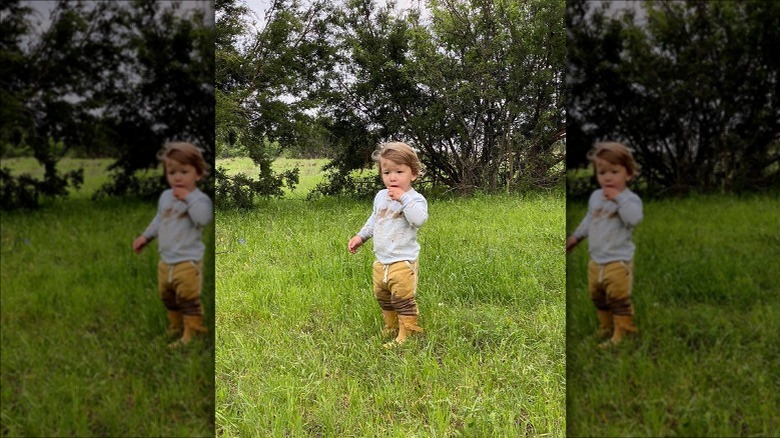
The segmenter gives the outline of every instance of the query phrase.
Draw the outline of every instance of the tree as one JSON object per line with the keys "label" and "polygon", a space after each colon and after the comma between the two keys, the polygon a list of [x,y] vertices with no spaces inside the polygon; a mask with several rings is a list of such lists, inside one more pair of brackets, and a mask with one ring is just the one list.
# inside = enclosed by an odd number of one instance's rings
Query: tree
{"label": "tree", "polygon": [[[111,67],[114,60],[105,48],[111,37],[111,27],[104,15],[112,6],[100,3],[90,10],[85,10],[81,4],[59,3],[53,14],[51,27],[36,40],[30,19],[33,10],[17,1],[9,1],[0,6],[2,13],[2,127],[0,131],[0,146],[2,155],[13,149],[29,150],[45,169],[44,180],[38,180],[26,175],[15,179],[7,168],[0,171],[0,191],[3,208],[36,207],[40,197],[66,197],[68,185],[78,187],[82,180],[82,173],[78,171],[60,174],[55,165],[65,153],[76,144],[87,150],[92,149],[102,134],[93,112],[96,106],[90,95],[93,91],[89,85],[98,81],[103,73],[100,66]],[[28,46],[27,39],[35,41]]]}
{"label": "tree", "polygon": [[421,24],[419,11],[412,11],[403,18],[393,14],[393,4],[377,10],[369,0],[347,2],[341,14],[339,40],[343,65],[331,88],[338,91],[328,99],[325,113],[333,139],[343,145],[341,157],[335,164],[344,173],[366,165],[376,143],[393,139],[404,139],[418,148],[431,180],[461,190],[511,188],[526,180],[531,185],[546,185],[562,176],[564,118],[563,77],[565,51],[562,3],[554,1],[431,1],[427,4],[433,17],[431,24]]}
{"label": "tree", "polygon": [[[565,46],[563,3],[553,0],[515,1],[431,1],[428,5],[433,17],[432,23],[422,23],[417,9],[400,16],[391,4],[378,8],[371,0],[351,0],[335,8],[318,0],[304,5],[294,0],[273,0],[257,33],[248,32],[248,22],[239,18],[245,13],[235,1],[218,1],[218,20],[224,21],[226,31],[218,41],[217,93],[218,143],[220,151],[257,149],[267,140],[290,150],[302,144],[329,144],[338,154],[330,164],[329,186],[320,186],[320,192],[334,194],[358,185],[349,172],[371,165],[371,153],[378,142],[403,139],[416,146],[427,169],[426,181],[465,191],[477,189],[492,190],[555,184],[563,175],[564,104],[563,81]],[[262,164],[272,158],[268,153],[254,152]]]}
{"label": "tree", "polygon": [[585,137],[619,139],[632,145],[643,169],[643,176],[651,186],[676,193],[683,193],[691,190],[722,191],[760,188],[780,182],[780,95],[778,91],[779,60],[771,48],[780,44],[780,6],[772,2],[675,2],[654,1],[642,3],[646,23],[638,23],[633,10],[610,19],[598,11],[589,17],[581,4],[569,5],[579,25],[570,34],[570,59],[572,66],[571,121]]}
{"label": "tree", "polygon": [[155,2],[137,0],[131,3],[59,1],[51,13],[51,26],[37,35],[30,20],[33,10],[16,0],[2,4],[2,50],[3,68],[1,151],[4,157],[8,151],[29,150],[45,168],[44,180],[39,181],[27,176],[18,179],[3,169],[0,179],[4,207],[36,206],[40,196],[66,196],[68,185],[79,185],[82,175],[78,171],[60,175],[55,165],[64,154],[72,150],[90,156],[111,156],[119,158],[112,167],[117,171],[113,183],[103,189],[103,193],[118,194],[145,187],[156,193],[164,182],[161,178],[144,185],[135,176],[137,170],[157,166],[156,153],[166,140],[190,140],[201,146],[208,160],[213,162],[213,29],[206,24],[204,10],[183,14],[177,1],[164,7]]}
{"label": "tree", "polygon": [[251,157],[261,172],[255,180],[242,175],[231,177],[223,170],[217,169],[217,193],[233,204],[248,207],[256,196],[281,196],[284,185],[291,188],[297,183],[297,169],[276,176],[271,167],[272,156],[265,146],[278,143],[284,148],[299,145],[320,134],[309,112],[315,105],[312,95],[317,88],[316,84],[329,69],[330,48],[327,31],[328,1],[316,1],[306,6],[296,0],[275,0],[271,2],[257,31],[253,32],[254,25],[249,19],[249,11],[236,0],[219,0],[216,5],[217,20],[220,31],[216,42],[217,64],[216,86],[217,114],[217,145],[220,156],[228,156],[238,151]]}
{"label": "tree", "polygon": [[217,60],[217,127],[219,148],[231,148],[237,143],[260,143],[263,138],[283,144],[294,144],[308,129],[312,117],[306,112],[317,105],[311,96],[321,76],[329,70],[330,45],[327,40],[327,1],[316,1],[305,7],[297,0],[275,0],[271,2],[258,31],[254,33],[248,17],[249,11],[235,0],[220,0],[216,5],[217,18],[220,31],[216,44]]}
{"label": "tree", "polygon": [[[166,9],[156,2],[136,0],[128,9],[120,9],[115,16],[115,37],[119,43],[117,50],[128,73],[112,86],[104,117],[110,133],[110,141],[119,147],[122,155],[111,167],[115,172],[114,182],[102,188],[102,193],[113,195],[142,191],[151,195],[159,191],[159,182],[146,183],[136,176],[136,171],[156,167],[158,163],[156,156],[163,143],[170,141],[189,141],[201,148],[207,163],[213,163],[215,158],[214,87],[214,29],[206,21],[205,10],[193,10],[186,15],[179,11],[179,3],[173,3]],[[212,192],[213,179],[207,177],[205,191]]]}

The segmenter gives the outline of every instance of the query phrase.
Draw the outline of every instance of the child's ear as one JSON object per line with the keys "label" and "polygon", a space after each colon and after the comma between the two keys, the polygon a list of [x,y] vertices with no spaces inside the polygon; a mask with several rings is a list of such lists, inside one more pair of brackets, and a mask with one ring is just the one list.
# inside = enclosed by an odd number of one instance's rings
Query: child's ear
{"label": "child's ear", "polygon": [[418,177],[418,175],[416,174],[412,174],[411,179],[411,181],[415,181]]}

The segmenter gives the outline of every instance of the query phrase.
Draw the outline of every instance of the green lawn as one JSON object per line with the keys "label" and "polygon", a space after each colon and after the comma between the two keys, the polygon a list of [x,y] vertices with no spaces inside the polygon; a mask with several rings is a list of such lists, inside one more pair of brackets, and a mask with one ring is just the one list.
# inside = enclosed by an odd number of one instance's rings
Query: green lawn
{"label": "green lawn", "polygon": [[[330,161],[326,159],[295,159],[281,158],[274,161],[273,168],[275,172],[281,172],[299,167],[299,183],[293,191],[285,189],[285,196],[292,198],[304,198],[318,183],[322,181],[324,174],[322,168]],[[242,173],[254,179],[259,173],[259,169],[250,158],[246,157],[237,158],[221,159],[217,161],[217,167],[224,167],[227,171],[227,175],[234,175]]]}
{"label": "green lawn", "polygon": [[[110,181],[110,176],[107,168],[114,163],[115,159],[86,159],[64,158],[58,162],[57,169],[61,172],[65,172],[80,169],[84,169],[84,183],[78,190],[70,189],[69,194],[71,198],[88,198],[102,185]],[[13,175],[28,174],[37,179],[42,179],[44,175],[44,169],[35,158],[30,157],[20,158],[4,159],[0,162],[0,166],[10,168]]]}
{"label": "green lawn", "polygon": [[[131,244],[155,216],[156,202],[120,199],[89,200],[89,190],[76,194],[69,200],[52,202],[45,208],[30,212],[2,212],[0,238],[0,293],[1,381],[0,435],[7,436],[214,436],[214,317],[214,275],[205,275],[203,298],[211,334],[183,351],[169,351],[164,333],[168,322],[156,289],[156,266],[158,259],[155,242],[139,256],[132,251]],[[97,171],[85,170],[85,187],[96,189],[105,175]],[[104,169],[108,159],[84,163],[86,169]],[[208,251],[205,260],[207,273],[213,272],[214,252]],[[213,225],[205,232],[207,247],[213,247]],[[29,163],[18,162],[22,168]]]}
{"label": "green lawn", "polygon": [[[583,242],[567,259],[567,377],[568,435],[577,436],[780,436],[780,366],[780,289],[777,279],[777,262],[780,258],[780,222],[776,195],[742,197],[704,196],[675,200],[645,202],[644,219],[635,232],[635,281],[633,295],[640,337],[612,351],[601,352],[596,347],[596,314],[587,292],[587,241]],[[585,203],[569,204],[567,228],[572,231],[585,214]]]}
{"label": "green lawn", "polygon": [[346,251],[347,242],[370,215],[371,203],[339,199],[266,201],[252,212],[217,211],[217,310],[216,397],[217,435],[226,436],[518,436],[532,435],[565,436],[564,329],[564,200],[562,194],[517,196],[487,196],[443,201],[429,200],[430,220],[419,232],[422,249],[418,301],[425,334],[394,351],[383,350],[380,335],[381,315],[371,289],[370,268],[373,258],[370,241],[353,256]]}
{"label": "green lawn", "polygon": [[[337,199],[303,200],[321,178],[325,160],[278,160],[275,169],[301,168],[301,185],[284,200],[264,201],[252,212],[217,211],[215,239],[209,238],[205,272],[213,272],[216,257],[216,278],[207,274],[203,292],[210,334],[185,351],[169,351],[164,336],[166,316],[155,289],[156,244],[136,256],[129,245],[154,216],[155,202],[120,198],[89,202],[92,192],[109,179],[105,171],[111,160],[64,160],[62,170],[84,167],[86,180],[83,189],[36,212],[2,212],[0,235],[1,435],[7,436],[212,436],[304,436],[780,436],[780,341],[780,298],[775,261],[780,259],[780,223],[776,195],[734,197],[708,196],[645,202],[645,220],[637,227],[634,299],[641,336],[609,352],[597,349],[595,312],[586,292],[587,240],[566,258],[563,251],[564,229],[573,230],[585,213],[585,202],[572,203],[565,210],[563,195],[485,196],[445,200],[429,199],[430,221],[419,231],[422,248],[418,300],[425,334],[394,351],[381,348],[381,315],[370,288],[371,242],[350,256],[345,244],[370,214],[371,202]],[[19,172],[43,175],[33,159],[14,159],[1,162]],[[231,172],[254,170],[250,159],[222,161]]]}

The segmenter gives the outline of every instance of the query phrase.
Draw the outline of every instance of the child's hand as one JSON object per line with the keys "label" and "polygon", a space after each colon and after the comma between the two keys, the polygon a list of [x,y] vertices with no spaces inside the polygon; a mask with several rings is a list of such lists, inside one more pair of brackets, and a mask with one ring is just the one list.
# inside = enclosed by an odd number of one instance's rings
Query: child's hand
{"label": "child's hand", "polygon": [[573,249],[579,242],[579,241],[575,236],[571,236],[567,238],[566,243],[566,251],[568,255]]}
{"label": "child's hand", "polygon": [[406,192],[401,189],[397,187],[392,186],[388,188],[388,196],[392,199],[396,201],[400,201],[400,199]]}
{"label": "child's hand", "polygon": [[173,187],[173,196],[178,200],[179,200],[183,201],[190,192],[186,188],[182,187]]}
{"label": "child's hand", "polygon": [[612,201],[621,193],[617,188],[608,186],[603,188],[602,189],[603,193],[606,199]]}
{"label": "child's hand", "polygon": [[351,239],[350,240],[348,244],[348,248],[349,252],[353,254],[356,253],[357,249],[363,244],[363,241],[361,237],[356,235]]}
{"label": "child's hand", "polygon": [[133,243],[133,247],[134,251],[138,254],[140,254],[142,250],[149,242],[149,241],[146,237],[142,235],[137,238]]}

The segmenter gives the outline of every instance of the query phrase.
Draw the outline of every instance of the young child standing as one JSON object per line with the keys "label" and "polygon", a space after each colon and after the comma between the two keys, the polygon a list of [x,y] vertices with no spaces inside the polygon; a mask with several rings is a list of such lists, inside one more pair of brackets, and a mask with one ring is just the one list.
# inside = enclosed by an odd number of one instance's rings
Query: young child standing
{"label": "young child standing", "polygon": [[387,337],[398,330],[396,338],[383,346],[389,348],[402,344],[412,332],[423,332],[422,328],[417,325],[419,313],[415,298],[418,279],[418,259],[420,247],[417,241],[417,231],[427,221],[428,215],[426,199],[412,188],[411,184],[420,174],[421,165],[415,151],[406,143],[395,142],[380,145],[371,157],[379,164],[379,169],[385,188],[374,197],[373,212],[361,230],[348,243],[348,251],[354,254],[363,243],[374,236],[374,251],[376,259],[373,265],[373,289],[382,312],[385,324],[382,334]]}
{"label": "young child standing", "polygon": [[627,184],[637,172],[637,166],[628,148],[621,143],[607,142],[597,144],[587,157],[593,164],[600,188],[590,196],[587,214],[571,236],[566,239],[567,254],[584,238],[589,237],[588,287],[590,296],[597,310],[599,321],[598,336],[611,338],[600,345],[606,347],[619,343],[626,334],[638,332],[633,323],[634,310],[631,301],[633,274],[633,258],[635,246],[632,240],[632,233],[643,217],[641,198],[627,188]]}
{"label": "young child standing", "polygon": [[168,143],[157,156],[164,165],[164,172],[171,188],[163,192],[159,198],[157,214],[144,232],[133,243],[133,248],[137,254],[154,238],[158,238],[158,249],[161,259],[158,265],[158,288],[163,303],[167,309],[169,324],[167,335],[181,338],[169,345],[175,347],[188,344],[196,333],[204,333],[208,330],[202,325],[203,311],[200,299],[202,283],[202,260],[205,248],[202,239],[203,228],[213,219],[212,203],[208,196],[199,190],[195,184],[207,174],[207,166],[199,149],[189,143]]}

